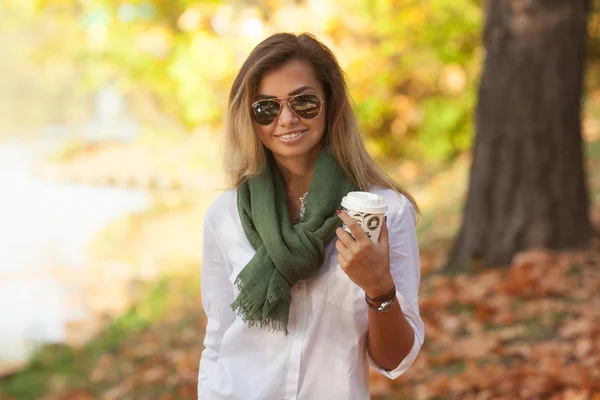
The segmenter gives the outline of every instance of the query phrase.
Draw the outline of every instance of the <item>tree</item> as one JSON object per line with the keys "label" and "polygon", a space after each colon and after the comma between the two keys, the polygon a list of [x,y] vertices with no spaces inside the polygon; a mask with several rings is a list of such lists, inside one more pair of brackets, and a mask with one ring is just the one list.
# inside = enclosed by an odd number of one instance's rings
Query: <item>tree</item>
{"label": "tree", "polygon": [[462,270],[473,260],[488,266],[508,265],[514,254],[523,250],[535,248],[565,249],[587,247],[593,231],[588,214],[589,202],[585,177],[580,118],[586,35],[586,21],[589,5],[588,0],[488,0],[486,6],[486,21],[483,36],[486,53],[478,94],[479,98],[475,113],[475,137],[469,186],[461,227],[448,263],[448,270]]}

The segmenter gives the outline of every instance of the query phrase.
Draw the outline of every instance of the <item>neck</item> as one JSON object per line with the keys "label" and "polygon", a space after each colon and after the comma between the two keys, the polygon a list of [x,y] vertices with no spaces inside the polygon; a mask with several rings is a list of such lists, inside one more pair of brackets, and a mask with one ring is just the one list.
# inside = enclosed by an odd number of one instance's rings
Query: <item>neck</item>
{"label": "neck", "polygon": [[321,151],[320,145],[319,148],[306,154],[301,157],[281,157],[274,154],[274,161],[280,173],[284,187],[289,194],[296,197],[302,197],[308,190],[312,178],[315,165]]}

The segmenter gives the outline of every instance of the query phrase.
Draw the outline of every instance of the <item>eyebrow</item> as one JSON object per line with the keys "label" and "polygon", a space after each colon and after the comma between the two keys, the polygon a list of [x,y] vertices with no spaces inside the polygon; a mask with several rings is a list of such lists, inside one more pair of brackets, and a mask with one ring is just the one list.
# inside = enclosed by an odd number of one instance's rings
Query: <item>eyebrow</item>
{"label": "eyebrow", "polygon": [[[288,92],[288,96],[293,96],[302,92],[309,89],[314,89],[313,87],[306,85],[303,86],[298,88],[289,93]],[[269,99],[278,98],[275,96],[262,94],[258,94],[255,99]]]}

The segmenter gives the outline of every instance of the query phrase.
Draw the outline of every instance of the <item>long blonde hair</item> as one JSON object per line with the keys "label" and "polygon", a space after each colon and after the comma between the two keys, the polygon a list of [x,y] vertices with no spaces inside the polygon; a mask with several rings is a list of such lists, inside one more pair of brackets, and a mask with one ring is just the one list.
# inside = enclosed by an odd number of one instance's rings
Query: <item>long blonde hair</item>
{"label": "long blonde hair", "polygon": [[379,167],[366,150],[360,134],[356,118],[349,99],[349,94],[343,73],[334,54],[323,44],[310,34],[277,33],[264,40],[254,48],[242,66],[231,88],[227,113],[224,163],[226,177],[231,188],[238,188],[246,179],[259,173],[266,160],[264,146],[254,131],[250,111],[250,103],[258,88],[262,75],[266,72],[272,70],[293,59],[306,60],[312,64],[316,78],[325,89],[326,119],[325,144],[329,145],[338,163],[350,180],[361,190],[366,190],[372,185],[377,185],[394,190],[406,196],[419,214],[419,209],[414,198]]}

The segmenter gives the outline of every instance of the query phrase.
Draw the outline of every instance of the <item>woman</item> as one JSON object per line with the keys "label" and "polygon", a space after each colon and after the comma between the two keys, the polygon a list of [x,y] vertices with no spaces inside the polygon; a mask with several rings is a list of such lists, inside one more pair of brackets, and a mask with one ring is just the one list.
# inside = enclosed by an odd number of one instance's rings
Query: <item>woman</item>
{"label": "woman", "polygon": [[[419,255],[415,231],[417,209],[412,199],[372,161],[362,143],[341,70],[332,52],[312,36],[281,33],[264,40],[248,56],[231,88],[227,118],[226,172],[233,186],[213,203],[205,215],[202,274],[202,301],[208,320],[199,371],[198,398],[203,400],[226,399],[262,400],[295,399],[369,399],[369,362],[382,374],[393,379],[405,372],[415,359],[424,339],[423,323],[418,313]],[[342,196],[359,189],[382,195],[389,206],[378,245],[371,242],[349,215],[338,210]],[[350,229],[354,238],[340,228],[343,221]]]}

